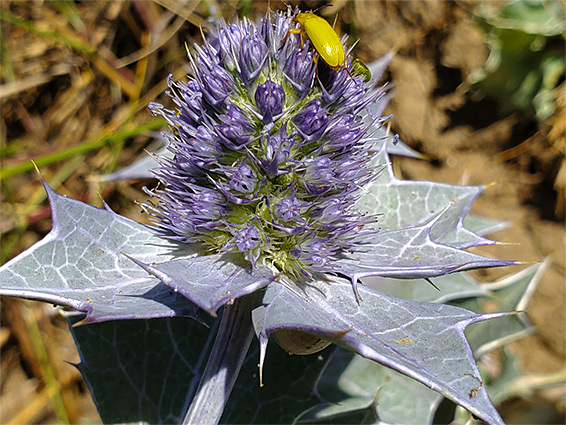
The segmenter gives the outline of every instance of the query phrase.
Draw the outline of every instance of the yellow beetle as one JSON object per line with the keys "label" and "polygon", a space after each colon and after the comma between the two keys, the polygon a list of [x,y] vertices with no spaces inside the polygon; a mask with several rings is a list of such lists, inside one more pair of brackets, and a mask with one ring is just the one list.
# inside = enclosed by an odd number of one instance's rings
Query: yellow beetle
{"label": "yellow beetle", "polygon": [[290,29],[287,35],[291,33],[296,34],[300,34],[301,38],[301,44],[303,44],[303,37],[309,38],[314,48],[319,55],[330,68],[336,71],[340,69],[342,65],[345,65],[346,56],[344,48],[337,34],[327,21],[313,13],[307,12],[296,14],[293,20],[299,24],[302,28]]}

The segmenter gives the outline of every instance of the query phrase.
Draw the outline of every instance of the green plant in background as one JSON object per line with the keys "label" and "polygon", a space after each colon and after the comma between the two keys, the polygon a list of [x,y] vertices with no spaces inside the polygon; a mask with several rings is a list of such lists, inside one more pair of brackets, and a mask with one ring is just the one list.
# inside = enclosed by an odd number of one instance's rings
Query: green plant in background
{"label": "green plant in background", "polygon": [[566,19],[564,5],[562,1],[528,0],[516,0],[504,4],[479,2],[473,12],[479,18],[486,32],[489,49],[489,57],[484,67],[476,70],[472,73],[469,80],[473,89],[496,99],[505,111],[521,110],[535,116],[538,121],[542,121],[554,113],[554,91],[564,76],[565,63],[564,50],[564,36],[566,29]]}

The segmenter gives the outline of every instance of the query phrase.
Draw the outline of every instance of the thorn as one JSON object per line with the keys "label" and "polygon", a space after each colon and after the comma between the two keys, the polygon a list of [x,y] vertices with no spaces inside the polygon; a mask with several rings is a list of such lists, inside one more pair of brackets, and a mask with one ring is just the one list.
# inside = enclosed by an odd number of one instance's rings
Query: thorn
{"label": "thorn", "polygon": [[206,40],[203,30],[202,26],[199,22],[199,30],[202,38],[205,43],[206,43]]}
{"label": "thorn", "polygon": [[[499,241],[495,241],[496,243],[496,245],[503,246],[521,246],[524,245],[520,242],[511,242]],[[534,261],[534,263],[538,263],[541,261]]]}
{"label": "thorn", "polygon": [[381,392],[383,388],[384,387],[380,386],[376,393],[376,394],[373,400],[372,401],[371,406],[375,409],[377,409],[378,405],[379,397],[380,399]]}
{"label": "thorn", "polygon": [[521,314],[527,313],[527,310],[523,309],[524,310],[518,310],[507,312],[507,316],[513,316]]}
{"label": "thorn", "polygon": [[359,38],[351,45],[350,50],[353,50],[359,42],[360,40]]}
{"label": "thorn", "polygon": [[430,278],[423,278],[438,291],[440,291],[440,289],[434,284]]}
{"label": "thorn", "polygon": [[263,366],[260,362],[258,365],[259,369],[259,384],[260,388],[264,386],[263,381]]}
{"label": "thorn", "polygon": [[358,290],[358,281],[357,277],[353,276],[352,278],[351,276],[351,283],[354,294],[357,301],[358,302],[363,302],[363,300]]}
{"label": "thorn", "polygon": [[39,168],[34,160],[31,160],[31,161],[33,165],[33,166],[38,174],[43,181],[44,179]]}

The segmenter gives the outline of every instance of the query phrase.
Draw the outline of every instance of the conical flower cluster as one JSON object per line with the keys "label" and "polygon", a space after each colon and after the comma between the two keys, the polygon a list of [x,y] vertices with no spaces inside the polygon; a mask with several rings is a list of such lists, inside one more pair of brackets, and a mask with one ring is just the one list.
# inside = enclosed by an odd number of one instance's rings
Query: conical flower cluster
{"label": "conical flower cluster", "polygon": [[338,72],[329,68],[320,60],[308,39],[303,40],[288,31],[299,26],[293,20],[293,11],[268,15],[257,25],[247,20],[233,24],[219,23],[215,32],[190,57],[193,72],[189,82],[169,81],[169,94],[176,106],[176,110],[169,110],[158,104],[151,104],[152,113],[166,117],[172,131],[164,134],[174,158],[160,160],[160,167],[155,173],[163,188],[149,192],[159,201],[145,206],[156,219],[157,225],[172,238],[182,242],[202,244],[209,253],[238,252],[253,265],[260,263],[283,273],[296,276],[333,271],[333,258],[345,250],[353,251],[366,235],[374,232],[375,218],[360,213],[353,207],[360,195],[360,188],[374,178],[376,172],[369,167],[372,154],[368,139],[367,107],[384,93],[347,70],[351,59]]}

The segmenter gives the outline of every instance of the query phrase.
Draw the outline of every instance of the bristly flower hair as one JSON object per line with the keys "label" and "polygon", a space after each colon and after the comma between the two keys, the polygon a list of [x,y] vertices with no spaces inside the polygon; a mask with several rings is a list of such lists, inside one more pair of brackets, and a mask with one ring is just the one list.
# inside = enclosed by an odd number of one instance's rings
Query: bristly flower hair
{"label": "bristly flower hair", "polygon": [[172,132],[165,133],[173,159],[159,159],[160,167],[154,173],[164,187],[148,192],[159,201],[144,206],[169,238],[182,242],[201,244],[209,253],[238,252],[252,265],[260,263],[292,277],[309,276],[317,272],[334,272],[333,259],[345,250],[356,250],[365,237],[376,232],[376,218],[362,214],[354,206],[361,193],[360,189],[375,177],[376,171],[369,166],[373,153],[367,140],[368,123],[362,120],[367,108],[383,94],[384,90],[353,75],[344,67],[336,72],[315,57],[316,53],[308,40],[302,44],[298,36],[289,36],[289,30],[296,27],[292,11],[268,15],[257,26],[246,19],[230,26],[221,20],[213,34],[189,57],[193,72],[189,83],[169,80],[169,94],[177,108],[173,111],[154,103],[150,106],[153,113],[167,118]]}

